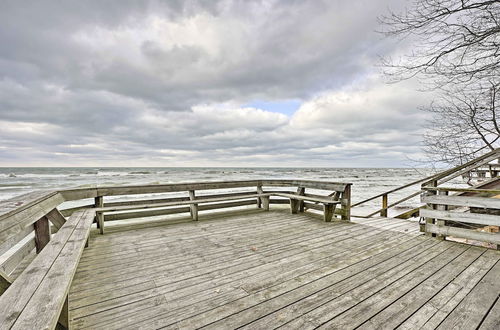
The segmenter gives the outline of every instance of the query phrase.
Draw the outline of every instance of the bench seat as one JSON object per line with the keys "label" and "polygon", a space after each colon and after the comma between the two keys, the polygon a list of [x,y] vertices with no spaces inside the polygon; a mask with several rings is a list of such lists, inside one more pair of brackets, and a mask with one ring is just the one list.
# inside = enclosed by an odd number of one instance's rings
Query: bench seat
{"label": "bench seat", "polygon": [[277,196],[289,198],[297,200],[308,201],[316,202],[326,204],[340,204],[341,202],[337,200],[334,200],[330,198],[304,195],[299,195],[291,193],[275,193],[274,196]]}
{"label": "bench seat", "polygon": [[291,213],[295,214],[298,212],[301,205],[300,201],[310,201],[323,204],[323,213],[324,221],[329,222],[332,220],[335,210],[337,204],[341,204],[340,201],[333,198],[297,194],[289,193],[276,193],[272,195],[283,197],[291,199],[290,200]]}
{"label": "bench seat", "polygon": [[78,264],[89,235],[90,229],[95,217],[95,212],[92,208],[76,212],[72,215],[68,219],[37,256],[20,275],[0,297],[0,322],[1,328],[16,329],[53,329],[58,325],[68,328],[69,318],[67,308],[68,292]]}
{"label": "bench seat", "polygon": [[189,205],[193,220],[198,220],[198,204],[237,200],[253,198],[258,198],[262,204],[264,210],[269,210],[269,198],[272,196],[282,197],[290,199],[291,213],[297,213],[300,205],[299,201],[309,201],[323,204],[324,212],[324,220],[328,222],[332,220],[336,205],[342,203],[332,198],[319,196],[301,195],[292,193],[274,192],[261,192],[251,193],[244,195],[205,198],[202,196],[195,198],[194,194],[190,194],[190,200],[159,203],[109,206],[97,207],[93,209],[96,212],[98,225],[101,234],[104,234],[104,213],[111,212],[116,212],[134,210],[142,210],[166,207],[174,206]]}
{"label": "bench seat", "polygon": [[197,205],[204,203],[212,203],[224,201],[229,201],[253,198],[259,198],[263,200],[268,209],[269,202],[268,201],[270,194],[268,193],[253,193],[245,195],[229,196],[220,197],[204,198],[201,196],[195,200],[194,193],[191,200],[170,202],[149,204],[142,204],[130,205],[116,206],[98,207],[93,209],[97,213],[98,226],[102,235],[104,232],[104,213],[109,212],[113,212],[133,210],[138,210],[158,208],[174,206],[188,205],[191,206],[191,214],[194,220],[198,220],[198,210]]}
{"label": "bench seat", "polygon": [[188,205],[204,203],[218,202],[223,201],[245,199],[252,198],[269,196],[271,194],[259,194],[255,193],[253,194],[243,195],[223,197],[208,198],[204,199],[201,195],[199,199],[183,201],[167,202],[163,203],[149,204],[138,204],[134,205],[114,206],[103,207],[93,208],[97,213],[106,212],[111,212],[131,210],[144,209],[157,208],[173,206]]}

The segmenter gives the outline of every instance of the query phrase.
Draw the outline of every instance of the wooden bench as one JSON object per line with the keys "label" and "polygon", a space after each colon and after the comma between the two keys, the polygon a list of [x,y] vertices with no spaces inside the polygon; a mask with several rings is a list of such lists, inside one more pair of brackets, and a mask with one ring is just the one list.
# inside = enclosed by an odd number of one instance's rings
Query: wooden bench
{"label": "wooden bench", "polygon": [[317,203],[321,203],[323,206],[323,215],[324,221],[329,222],[332,220],[335,211],[336,205],[341,203],[338,199],[338,193],[331,198],[319,196],[304,195],[289,193],[274,193],[273,195],[281,197],[289,198],[290,200],[291,213],[296,214],[299,210],[303,211],[300,201],[309,201]]}
{"label": "wooden bench", "polygon": [[327,197],[303,194],[304,190],[300,188],[297,194],[292,193],[274,192],[264,192],[259,186],[256,193],[240,194],[233,196],[203,198],[203,195],[197,198],[194,191],[189,191],[189,200],[185,200],[159,203],[149,203],[129,205],[103,206],[103,200],[98,201],[100,206],[95,208],[97,224],[101,234],[104,234],[104,223],[105,213],[135,210],[144,210],[175,206],[189,205],[192,219],[198,221],[198,205],[203,204],[244,199],[257,198],[257,204],[267,211],[269,210],[270,196],[284,197],[290,199],[291,211],[293,214],[299,211],[304,211],[303,206],[299,201],[308,201],[321,204],[323,205],[324,220],[328,222],[331,221],[335,212],[336,205],[341,204],[340,198],[340,192],[336,192],[332,197]]}
{"label": "wooden bench", "polygon": [[76,212],[60,227],[58,231],[39,253],[35,258],[0,297],[0,329],[53,329],[57,326],[69,328],[68,299],[68,292],[78,264],[89,235],[90,229],[95,217],[95,212],[92,208]]}
{"label": "wooden bench", "polygon": [[113,206],[99,207],[92,209],[96,212],[98,225],[101,234],[104,234],[104,213],[109,212],[113,212],[133,210],[142,210],[156,208],[175,206],[189,205],[192,219],[196,221],[198,220],[198,205],[202,204],[236,200],[254,198],[261,199],[264,206],[264,209],[269,210],[269,193],[251,193],[244,195],[231,196],[208,198],[196,198],[194,191],[190,191],[189,194],[190,200],[184,201],[178,201],[161,203],[141,204],[118,206]]}

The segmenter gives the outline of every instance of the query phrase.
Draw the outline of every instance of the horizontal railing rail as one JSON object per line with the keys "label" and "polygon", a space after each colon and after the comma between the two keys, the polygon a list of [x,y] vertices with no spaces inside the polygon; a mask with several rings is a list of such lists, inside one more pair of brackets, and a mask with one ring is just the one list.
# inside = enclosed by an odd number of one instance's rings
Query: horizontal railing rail
{"label": "horizontal railing rail", "polygon": [[421,224],[421,231],[441,239],[451,238],[500,245],[500,233],[498,233],[500,225],[500,189],[496,188],[500,186],[500,179],[497,171],[491,171],[490,179],[471,187],[447,187],[442,185],[459,176],[467,175],[471,177],[470,173],[485,167],[491,168],[498,168],[500,164],[490,163],[500,159],[500,149],[496,149],[469,162],[450,170],[445,171],[423,183],[421,188],[422,194],[421,200],[426,206],[420,210]]}
{"label": "horizontal railing rail", "polygon": [[[500,198],[491,198],[500,195],[500,190],[480,189],[465,189],[449,187],[425,187],[421,198],[422,202],[426,203],[426,207],[420,211],[420,215],[425,222],[423,230],[429,235],[435,236],[441,239],[451,238],[456,239],[462,239],[475,241],[499,245],[500,243],[500,235],[499,231],[500,221]],[[471,196],[466,196],[455,194],[451,196],[451,192],[459,193],[462,192],[472,192],[481,193]]]}

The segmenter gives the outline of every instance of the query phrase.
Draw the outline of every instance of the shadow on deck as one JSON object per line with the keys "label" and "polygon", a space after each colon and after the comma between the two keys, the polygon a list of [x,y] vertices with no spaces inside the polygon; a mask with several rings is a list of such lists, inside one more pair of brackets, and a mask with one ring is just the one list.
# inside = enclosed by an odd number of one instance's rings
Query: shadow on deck
{"label": "shadow on deck", "polygon": [[107,226],[106,235],[98,235],[97,230],[92,230],[89,247],[83,251],[69,294],[70,321],[73,328],[129,329],[166,327],[187,329],[205,327],[216,329],[235,328],[267,329],[281,327],[293,329],[324,328],[425,328],[496,328],[500,320],[500,304],[498,300],[500,289],[500,252],[423,236],[419,233],[418,223],[397,219],[365,219],[348,222],[336,221],[329,223],[307,213],[292,214],[279,210],[253,211],[206,216],[200,221],[164,225],[154,224],[129,227]]}

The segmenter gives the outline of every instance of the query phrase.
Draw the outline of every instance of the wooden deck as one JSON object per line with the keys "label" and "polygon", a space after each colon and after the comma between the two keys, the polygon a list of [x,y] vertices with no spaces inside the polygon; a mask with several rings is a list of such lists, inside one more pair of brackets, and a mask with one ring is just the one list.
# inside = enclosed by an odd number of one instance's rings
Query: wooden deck
{"label": "wooden deck", "polygon": [[241,327],[249,329],[268,329],[280,327],[291,329],[330,328],[393,328],[412,329],[425,328],[498,329],[500,321],[500,252],[419,235],[417,222],[395,219],[363,219],[352,222],[325,222],[306,213],[294,214],[280,210],[258,211],[202,217],[201,221],[164,225],[147,225],[121,228],[109,226],[104,236],[92,231],[89,248],[85,249],[72,284],[69,296],[70,319],[73,328],[112,329],[196,328],[229,329]]}

